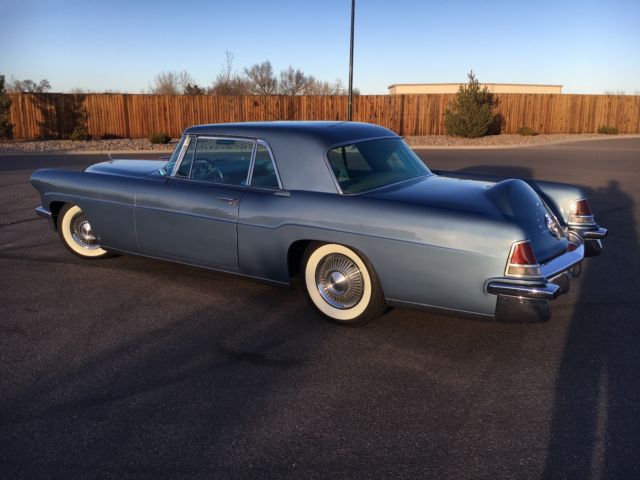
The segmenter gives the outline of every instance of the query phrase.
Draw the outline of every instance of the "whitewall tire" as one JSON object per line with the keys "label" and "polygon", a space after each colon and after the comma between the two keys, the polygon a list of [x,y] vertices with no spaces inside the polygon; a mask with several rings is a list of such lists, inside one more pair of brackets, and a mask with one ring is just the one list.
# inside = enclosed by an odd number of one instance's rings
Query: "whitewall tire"
{"label": "whitewall tire", "polygon": [[382,314],[386,309],[384,298],[380,285],[374,270],[366,258],[354,250],[343,245],[335,244],[325,244],[314,242],[307,248],[303,259],[304,281],[307,295],[310,301],[318,311],[331,320],[338,323],[350,325],[360,325]]}
{"label": "whitewall tire", "polygon": [[57,220],[58,233],[64,245],[73,253],[84,258],[102,258],[110,255],[109,252],[101,248],[92,229],[88,219],[82,209],[76,205],[66,204],[59,212]]}

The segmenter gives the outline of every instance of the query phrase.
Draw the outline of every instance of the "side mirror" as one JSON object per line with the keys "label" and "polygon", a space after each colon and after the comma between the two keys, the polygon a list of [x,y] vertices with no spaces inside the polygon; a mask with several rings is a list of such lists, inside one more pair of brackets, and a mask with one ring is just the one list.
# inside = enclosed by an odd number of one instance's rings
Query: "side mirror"
{"label": "side mirror", "polygon": [[167,176],[167,172],[164,167],[160,167],[158,170],[158,174],[162,177],[166,177]]}

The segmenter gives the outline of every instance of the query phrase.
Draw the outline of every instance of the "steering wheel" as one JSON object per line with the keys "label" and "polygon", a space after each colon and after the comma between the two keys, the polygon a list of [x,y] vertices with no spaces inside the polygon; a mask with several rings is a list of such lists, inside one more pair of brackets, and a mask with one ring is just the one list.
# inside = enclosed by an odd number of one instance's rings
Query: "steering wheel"
{"label": "steering wheel", "polygon": [[191,174],[191,179],[216,183],[226,183],[223,175],[215,160],[211,160],[206,158],[196,158],[194,161]]}

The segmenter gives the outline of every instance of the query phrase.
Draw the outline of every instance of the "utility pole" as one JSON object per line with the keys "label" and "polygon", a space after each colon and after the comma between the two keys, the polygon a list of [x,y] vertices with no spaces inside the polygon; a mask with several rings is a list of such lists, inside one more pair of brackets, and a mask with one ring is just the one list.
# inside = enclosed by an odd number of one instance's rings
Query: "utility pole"
{"label": "utility pole", "polygon": [[351,22],[350,45],[349,68],[348,102],[348,121],[352,121],[352,111],[353,89],[353,62],[354,40],[354,26],[355,4],[355,0],[352,0],[351,11]]}

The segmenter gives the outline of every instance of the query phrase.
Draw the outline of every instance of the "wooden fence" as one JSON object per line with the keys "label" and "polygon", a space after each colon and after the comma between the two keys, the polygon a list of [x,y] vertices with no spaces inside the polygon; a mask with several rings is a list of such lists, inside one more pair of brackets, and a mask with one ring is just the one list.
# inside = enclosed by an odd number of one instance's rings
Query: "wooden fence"
{"label": "wooden fence", "polygon": [[[110,136],[128,138],[144,138],[154,132],[163,131],[176,138],[185,127],[196,124],[247,121],[288,120],[344,120],[347,115],[347,96],[208,96],[121,94],[11,94],[10,120],[14,125],[14,138],[19,139],[68,137],[78,125],[85,125],[92,137]],[[575,95],[565,94],[496,94],[496,114],[501,117],[501,133],[515,133],[521,126],[528,126],[540,133],[594,133],[602,125],[616,127],[622,133],[640,133],[640,96]],[[363,95],[354,97],[353,116],[355,121],[375,123],[387,127],[403,136],[444,134],[443,117],[448,103],[454,98],[454,94],[426,94],[422,95]]]}

